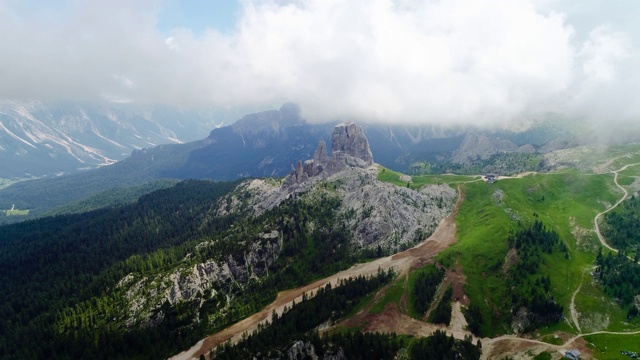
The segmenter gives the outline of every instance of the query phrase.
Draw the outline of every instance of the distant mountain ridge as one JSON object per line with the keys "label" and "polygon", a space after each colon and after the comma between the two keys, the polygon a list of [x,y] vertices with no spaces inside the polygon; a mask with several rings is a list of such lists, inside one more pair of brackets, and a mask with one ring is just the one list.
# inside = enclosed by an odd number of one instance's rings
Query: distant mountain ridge
{"label": "distant mountain ridge", "polygon": [[182,143],[200,138],[211,122],[206,113],[188,112],[170,108],[155,107],[151,109],[138,108],[132,105],[49,104],[33,101],[17,101],[1,100],[0,105],[0,161],[3,165],[0,171],[0,177],[13,178],[49,176],[76,172],[82,169],[89,169],[114,163],[127,157],[134,150],[170,143]]}
{"label": "distant mountain ridge", "polygon": [[309,157],[313,152],[318,141],[330,137],[332,124],[309,124],[302,118],[298,105],[287,103],[277,110],[272,110],[246,115],[232,125],[212,130],[207,138],[203,140],[203,145],[190,152],[182,165],[166,173],[167,177],[184,178],[210,178],[218,180],[231,180],[243,177],[282,177],[289,171],[291,165],[300,158]]}
{"label": "distant mountain ridge", "polygon": [[[246,115],[232,125],[213,129],[207,138],[183,144],[168,144],[134,150],[130,157],[111,165],[92,170],[54,178],[22,182],[0,190],[0,209],[7,209],[14,205],[19,209],[31,209],[33,215],[44,214],[46,210],[88,197],[108,189],[139,185],[149,181],[166,178],[181,179],[194,178],[199,179],[232,180],[245,177],[284,177],[298,161],[312,158],[318,141],[330,139],[334,124],[308,124],[297,105],[288,103],[277,109]],[[475,128],[470,130],[461,127],[363,124],[363,128],[377,163],[400,172],[412,172],[414,163],[421,161],[452,163],[459,155],[471,162],[507,152],[524,152],[528,154],[545,149],[539,144],[554,137],[535,126],[521,132],[505,131],[481,131]],[[534,145],[527,143],[528,134],[534,134]],[[573,144],[576,142],[566,141],[557,144]],[[561,138],[568,138],[566,133]]]}

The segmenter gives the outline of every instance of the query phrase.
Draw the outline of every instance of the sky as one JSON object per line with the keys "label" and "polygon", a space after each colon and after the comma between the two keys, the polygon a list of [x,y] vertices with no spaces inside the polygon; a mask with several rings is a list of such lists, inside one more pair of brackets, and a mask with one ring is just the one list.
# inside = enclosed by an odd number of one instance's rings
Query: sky
{"label": "sky", "polygon": [[83,101],[201,107],[272,109],[287,101],[297,102],[310,121],[331,121],[342,119],[394,122],[479,124],[502,122],[551,111],[601,122],[640,120],[640,21],[639,0],[299,0],[106,0],[0,0],[0,98],[47,101]]}

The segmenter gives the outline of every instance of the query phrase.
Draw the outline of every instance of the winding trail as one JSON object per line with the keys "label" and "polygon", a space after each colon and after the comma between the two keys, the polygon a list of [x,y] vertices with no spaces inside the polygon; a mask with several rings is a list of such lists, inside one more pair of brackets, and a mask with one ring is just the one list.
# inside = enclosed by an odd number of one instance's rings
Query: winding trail
{"label": "winding trail", "polygon": [[634,163],[632,164],[628,164],[617,170],[610,172],[614,174],[614,181],[617,187],[622,190],[624,195],[613,205],[604,211],[599,213],[595,216],[594,221],[596,233],[602,245],[612,251],[617,253],[618,250],[609,245],[606,241],[601,233],[598,222],[600,217],[614,209],[628,197],[628,191],[624,187],[619,184],[618,180],[619,172],[623,171],[632,166],[640,165],[640,163]]}
{"label": "winding trail", "polygon": [[[623,196],[613,205],[607,209],[597,214],[594,218],[595,231],[601,244],[610,250],[617,253],[619,251],[607,243],[599,228],[599,221],[600,217],[616,208],[618,206],[628,197],[628,190],[619,184],[618,180],[619,172],[623,171],[631,166],[640,165],[640,163],[635,163],[633,164],[628,164],[617,170],[610,172],[614,174],[614,182],[617,187],[622,190]],[[566,343],[568,344],[583,336],[578,320],[579,314],[575,307],[575,298],[581,289],[584,279],[584,274],[587,270],[582,273],[580,283],[578,287],[574,292],[571,299],[570,308],[570,312],[573,324],[578,331],[578,335],[572,339],[571,339]],[[607,332],[597,332],[600,333],[609,333]],[[590,335],[597,333],[585,334]],[[630,333],[622,333],[626,335]]]}

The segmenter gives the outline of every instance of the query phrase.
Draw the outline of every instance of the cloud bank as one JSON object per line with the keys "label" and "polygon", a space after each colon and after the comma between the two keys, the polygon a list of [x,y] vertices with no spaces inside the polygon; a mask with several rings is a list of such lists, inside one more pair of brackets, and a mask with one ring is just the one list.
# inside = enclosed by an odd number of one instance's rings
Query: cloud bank
{"label": "cloud bank", "polygon": [[429,0],[308,0],[302,1],[244,0],[235,29],[222,32],[212,29],[196,34],[187,28],[174,28],[168,36],[157,30],[157,20],[163,1],[69,1],[58,7],[43,8],[35,1],[0,1],[0,39],[4,47],[0,59],[0,98],[126,102],[180,106],[271,107],[290,100],[299,103],[308,119],[320,121],[348,118],[395,122],[468,123],[501,122],[530,113],[557,111],[573,116],[627,120],[639,117],[640,105],[634,98],[640,89],[640,68],[637,27],[612,21],[618,14],[603,12],[595,16],[607,4],[593,4],[592,10],[576,9],[576,3],[548,0]]}

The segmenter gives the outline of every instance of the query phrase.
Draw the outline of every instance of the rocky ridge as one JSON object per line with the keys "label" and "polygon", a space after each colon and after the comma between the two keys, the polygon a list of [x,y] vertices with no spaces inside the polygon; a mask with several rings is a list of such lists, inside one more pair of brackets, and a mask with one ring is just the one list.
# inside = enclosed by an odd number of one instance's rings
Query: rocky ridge
{"label": "rocky ridge", "polygon": [[[163,304],[175,305],[180,302],[192,302],[194,306],[201,307],[205,301],[212,298],[219,297],[219,310],[224,311],[233,300],[233,292],[240,289],[251,280],[255,280],[265,276],[268,272],[268,267],[277,259],[282,247],[282,236],[276,231],[257,235],[259,240],[251,242],[249,250],[244,252],[243,256],[239,258],[230,255],[225,259],[217,261],[211,259],[204,262],[178,268],[170,273],[156,276],[136,278],[135,274],[130,274],[121,280],[118,286],[122,288],[127,288],[126,297],[129,304],[127,318],[125,322],[127,326],[140,325],[144,327],[152,326],[161,321],[165,315],[162,310]],[[215,245],[215,241],[207,241],[196,246],[195,253]]]}

